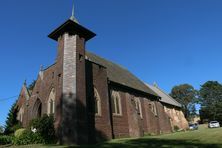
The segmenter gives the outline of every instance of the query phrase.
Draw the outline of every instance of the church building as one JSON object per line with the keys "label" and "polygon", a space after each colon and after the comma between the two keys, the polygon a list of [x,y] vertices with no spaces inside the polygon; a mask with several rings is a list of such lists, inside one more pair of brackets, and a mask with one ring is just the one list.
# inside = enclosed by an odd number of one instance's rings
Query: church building
{"label": "church building", "polygon": [[103,58],[86,50],[86,43],[91,39],[97,35],[83,26],[82,26],[73,16],[47,36],[58,44],[56,62],[45,69],[41,69],[33,89],[29,90],[24,82],[17,104],[19,110],[18,117],[24,127],[28,125],[30,120],[40,117],[44,114],[53,114],[55,119],[54,125],[60,144],[77,144],[90,143],[117,138],[128,137],[141,137],[145,134],[155,134],[168,133],[172,132],[172,124],[159,95],[125,68]]}

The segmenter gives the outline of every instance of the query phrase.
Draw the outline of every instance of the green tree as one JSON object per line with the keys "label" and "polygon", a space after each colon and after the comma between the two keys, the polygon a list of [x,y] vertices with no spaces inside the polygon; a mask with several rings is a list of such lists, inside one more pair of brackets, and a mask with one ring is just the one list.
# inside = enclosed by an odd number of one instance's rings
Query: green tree
{"label": "green tree", "polygon": [[1,136],[4,132],[4,127],[0,125],[0,134]]}
{"label": "green tree", "polygon": [[183,112],[186,118],[188,119],[192,116],[196,115],[195,103],[196,104],[198,100],[198,91],[194,89],[194,87],[188,84],[180,84],[182,85],[174,86],[172,89],[170,95],[180,103],[181,103]]}
{"label": "green tree", "polygon": [[200,105],[201,103],[201,118],[204,119],[213,120],[217,120],[221,122],[222,122],[222,85],[216,81],[209,81],[205,83],[201,86],[199,93],[200,91],[201,100]]}
{"label": "green tree", "polygon": [[17,100],[12,106],[9,112],[6,120],[6,124],[4,134],[8,135],[12,133],[14,133],[14,131],[21,127],[19,121],[17,119],[18,108],[16,106]]}

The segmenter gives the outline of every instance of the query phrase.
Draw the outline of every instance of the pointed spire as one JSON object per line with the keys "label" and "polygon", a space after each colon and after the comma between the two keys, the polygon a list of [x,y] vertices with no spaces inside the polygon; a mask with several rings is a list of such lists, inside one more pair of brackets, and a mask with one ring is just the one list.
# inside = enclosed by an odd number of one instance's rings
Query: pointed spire
{"label": "pointed spire", "polygon": [[73,5],[72,10],[72,14],[71,18],[74,19],[75,18],[74,15],[74,10],[75,12],[74,8],[75,10],[74,5],[74,0],[73,1]]}
{"label": "pointed spire", "polygon": [[156,82],[154,82],[153,85],[154,87],[158,88],[158,86]]}
{"label": "pointed spire", "polygon": [[25,87],[27,84],[27,83],[25,78],[24,85]]}
{"label": "pointed spire", "polygon": [[74,21],[74,22],[78,23],[77,19],[75,17],[75,13],[74,15],[75,11],[74,0],[73,1],[72,14],[70,18],[70,20]]}
{"label": "pointed spire", "polygon": [[44,69],[43,65],[40,65],[40,71],[43,71]]}
{"label": "pointed spire", "polygon": [[43,78],[44,68],[42,64],[40,67],[39,75],[42,80]]}

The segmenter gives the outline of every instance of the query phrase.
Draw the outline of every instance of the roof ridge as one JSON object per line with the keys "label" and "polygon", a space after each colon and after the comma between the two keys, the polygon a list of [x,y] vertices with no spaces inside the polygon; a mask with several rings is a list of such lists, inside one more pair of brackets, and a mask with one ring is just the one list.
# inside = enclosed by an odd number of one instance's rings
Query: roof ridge
{"label": "roof ridge", "polygon": [[169,104],[175,106],[181,107],[182,105],[169,95],[163,91],[163,90],[158,87],[156,87],[152,85],[145,83],[145,84],[158,94],[161,98],[160,102],[161,100],[161,102]]}
{"label": "roof ridge", "polygon": [[177,101],[172,97],[168,94],[164,92],[161,88],[157,87],[156,88],[158,89],[163,93],[166,95],[172,100],[176,103],[178,103],[179,105],[183,105]]}
{"label": "roof ridge", "polygon": [[111,63],[116,65],[125,70],[130,71],[128,69],[121,65],[111,61],[111,60],[106,59],[94,53],[87,50],[85,51],[87,52],[94,55],[98,57]]}
{"label": "roof ridge", "polygon": [[54,63],[50,65],[43,69],[43,71],[46,71],[47,70],[56,64],[58,62],[54,62]]}

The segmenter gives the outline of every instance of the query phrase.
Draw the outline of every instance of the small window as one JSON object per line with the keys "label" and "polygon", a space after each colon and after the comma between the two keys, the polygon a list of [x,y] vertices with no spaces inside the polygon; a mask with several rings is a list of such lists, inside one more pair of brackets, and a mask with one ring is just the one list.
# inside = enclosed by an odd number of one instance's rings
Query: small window
{"label": "small window", "polygon": [[137,112],[140,116],[142,119],[142,112],[141,103],[139,98],[134,98],[135,104],[135,105]]}
{"label": "small window", "polygon": [[119,93],[115,91],[113,91],[112,94],[111,98],[112,102],[111,100],[112,105],[111,103],[112,107],[112,111],[113,115],[122,115],[121,100]]}
{"label": "small window", "polygon": [[95,107],[95,114],[97,115],[101,115],[101,100],[98,92],[96,88],[94,86],[94,93]]}
{"label": "small window", "polygon": [[55,112],[55,90],[53,87],[49,95],[48,102],[48,113],[47,111],[48,115],[56,113]]}
{"label": "small window", "polygon": [[79,60],[80,62],[83,61],[83,55],[81,54],[79,54]]}
{"label": "small window", "polygon": [[151,112],[156,116],[157,116],[157,111],[156,106],[154,102],[151,102],[150,105]]}

